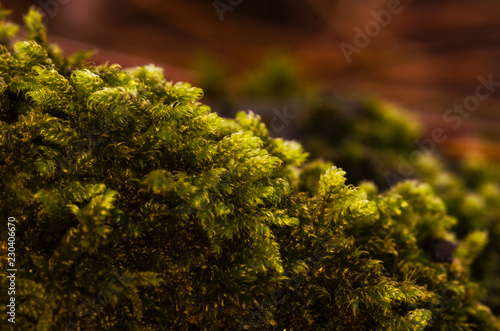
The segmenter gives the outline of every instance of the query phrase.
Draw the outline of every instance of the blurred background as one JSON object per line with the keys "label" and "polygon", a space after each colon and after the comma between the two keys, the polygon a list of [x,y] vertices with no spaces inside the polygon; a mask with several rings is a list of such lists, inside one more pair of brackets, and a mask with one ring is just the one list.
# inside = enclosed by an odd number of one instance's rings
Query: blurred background
{"label": "blurred background", "polygon": [[[465,1],[428,0],[402,1],[372,0],[272,0],[190,0],[174,1],[152,0],[3,0],[3,6],[13,10],[12,20],[19,22],[31,5],[37,5],[45,14],[51,40],[68,53],[89,48],[99,50],[92,60],[98,63],[107,61],[127,67],[153,63],[164,67],[167,79],[187,81],[207,89],[207,101],[215,111],[228,116],[230,106],[241,109],[262,108],[295,109],[292,101],[271,101],[258,105],[245,99],[229,104],[220,101],[220,97],[235,90],[252,90],[252,83],[259,86],[258,77],[249,77],[270,62],[265,59],[274,58],[274,67],[284,66],[281,79],[302,82],[305,88],[310,87],[335,95],[355,97],[369,95],[382,99],[410,112],[423,124],[424,134],[430,135],[432,128],[442,128],[450,138],[438,147],[451,157],[478,156],[500,161],[500,87],[455,129],[451,123],[444,121],[443,114],[455,104],[461,104],[467,96],[473,95],[480,75],[500,82],[500,2],[493,0]],[[376,27],[374,13],[390,13],[385,25]],[[340,46],[343,42],[353,47],[348,60]],[[357,45],[355,39],[360,30],[366,39],[358,35]]]}

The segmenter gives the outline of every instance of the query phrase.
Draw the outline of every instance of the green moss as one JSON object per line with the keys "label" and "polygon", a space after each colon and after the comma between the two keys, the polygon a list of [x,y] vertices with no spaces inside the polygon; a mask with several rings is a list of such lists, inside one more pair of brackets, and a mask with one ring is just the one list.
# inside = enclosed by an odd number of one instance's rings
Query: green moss
{"label": "green moss", "polygon": [[[0,162],[1,171],[0,216],[16,218],[16,303],[16,329],[148,330],[233,329],[341,330],[384,329],[394,330],[453,329],[498,329],[498,321],[480,301],[482,294],[469,278],[469,266],[478,252],[473,243],[485,241],[480,234],[469,237],[455,260],[450,258],[457,241],[450,230],[455,222],[428,185],[409,181],[379,194],[373,185],[364,184],[365,189],[346,184],[345,171],[317,160],[307,164],[307,155],[298,143],[272,138],[258,115],[241,113],[234,120],[222,119],[199,101],[203,91],[188,84],[166,82],[159,68],[148,66],[126,71],[115,65],[89,65],[80,54],[66,59],[57,49],[46,44],[40,15],[32,10],[26,18],[29,40],[3,47],[1,57]],[[0,278],[2,288],[7,287],[7,277]],[[435,247],[449,248],[444,254]]]}
{"label": "green moss", "polygon": [[301,121],[301,133],[305,136],[304,145],[313,157],[319,157],[332,162],[346,170],[349,182],[355,184],[368,180],[373,182],[382,188],[389,187],[404,179],[416,179],[429,184],[443,201],[449,214],[457,218],[457,222],[453,229],[459,240],[463,240],[466,247],[469,240],[477,240],[479,233],[484,237],[473,256],[477,257],[473,262],[460,252],[467,264],[472,264],[472,277],[487,289],[487,296],[484,300],[493,310],[496,315],[500,314],[500,267],[500,190],[499,165],[481,160],[453,161],[455,167],[451,168],[439,151],[437,142],[433,142],[428,139],[424,148],[421,147],[425,139],[412,118],[406,114],[397,112],[382,103],[371,101],[365,102],[361,101],[349,102],[342,100],[322,100],[305,109]]}

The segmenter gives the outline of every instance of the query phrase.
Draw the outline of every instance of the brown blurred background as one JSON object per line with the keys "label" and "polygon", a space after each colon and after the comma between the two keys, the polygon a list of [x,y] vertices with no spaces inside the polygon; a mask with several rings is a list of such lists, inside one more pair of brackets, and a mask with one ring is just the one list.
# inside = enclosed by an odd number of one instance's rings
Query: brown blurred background
{"label": "brown blurred background", "polygon": [[[375,20],[370,11],[387,10],[388,0],[272,0],[181,0],[174,1],[162,0],[13,0],[1,2],[3,6],[13,10],[12,20],[20,22],[30,5],[38,5],[46,13],[50,40],[68,52],[91,48],[100,49],[94,60],[98,62],[108,61],[126,66],[133,66],[154,63],[164,67],[167,79],[197,82],[191,67],[196,56],[201,53],[216,56],[228,67],[230,74],[235,76],[256,65],[271,50],[279,50],[289,55],[308,78],[339,94],[368,94],[377,96],[409,110],[425,123],[429,131],[436,127],[443,128],[451,138],[442,146],[449,155],[483,155],[500,161],[500,86],[488,100],[481,101],[478,109],[455,130],[442,119],[445,111],[474,93],[480,75],[486,77],[491,74],[494,81],[500,81],[500,2],[496,0],[457,1],[435,0],[400,0],[397,14],[391,15],[389,24],[371,37],[368,45],[352,55],[349,64],[339,46],[342,41],[354,46],[355,26],[365,31],[365,24]],[[214,2],[227,6],[222,18],[214,7]]]}

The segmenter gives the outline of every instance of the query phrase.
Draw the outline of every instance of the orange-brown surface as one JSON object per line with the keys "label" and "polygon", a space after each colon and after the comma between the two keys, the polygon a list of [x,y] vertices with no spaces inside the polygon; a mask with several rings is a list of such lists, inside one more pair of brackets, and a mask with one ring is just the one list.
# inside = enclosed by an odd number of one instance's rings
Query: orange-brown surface
{"label": "orange-brown surface", "polygon": [[244,0],[231,11],[225,11],[222,22],[213,5],[213,0],[130,0],[126,1],[98,0],[54,0],[24,1],[1,1],[5,7],[15,9],[14,19],[19,20],[31,3],[52,3],[48,23],[52,39],[68,51],[91,47],[102,49],[95,59],[96,63],[108,60],[127,66],[146,64],[152,62],[166,67],[167,76],[174,80],[194,80],[193,72],[188,69],[198,53],[215,54],[236,75],[258,63],[271,48],[288,52],[305,75],[340,93],[368,93],[384,98],[412,111],[430,128],[442,127],[451,137],[443,148],[452,155],[484,155],[500,161],[500,86],[456,129],[443,120],[443,114],[455,104],[461,104],[466,97],[474,94],[479,75],[486,77],[491,74],[494,81],[500,82],[500,3],[495,0],[457,1],[400,0],[397,13],[391,15],[389,24],[371,37],[368,45],[352,55],[349,64],[339,46],[344,41],[354,46],[355,26],[364,30],[367,23],[374,21],[371,11],[387,10],[387,0],[308,0],[286,1]]}

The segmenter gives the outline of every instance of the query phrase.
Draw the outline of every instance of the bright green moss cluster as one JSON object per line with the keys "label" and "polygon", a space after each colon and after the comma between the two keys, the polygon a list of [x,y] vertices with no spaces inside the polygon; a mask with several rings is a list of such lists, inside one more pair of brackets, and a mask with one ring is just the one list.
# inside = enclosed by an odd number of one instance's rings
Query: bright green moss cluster
{"label": "bright green moss cluster", "polygon": [[[428,183],[434,190],[437,196],[444,201],[449,214],[457,218],[457,222],[453,229],[459,239],[466,241],[473,240],[474,244],[468,246],[471,250],[475,250],[478,256],[476,260],[468,260],[467,265],[471,267],[471,276],[486,288],[487,294],[483,301],[499,316],[500,312],[500,165],[482,160],[466,160],[458,163],[452,171],[437,149],[432,153],[421,147],[424,139],[409,115],[398,114],[382,103],[370,101],[366,102],[356,102],[352,105],[338,101],[324,101],[316,103],[305,111],[301,120],[302,132],[307,138],[304,143],[313,156],[333,161],[347,171],[349,182],[356,183],[365,180],[370,180],[382,187],[393,185],[397,181],[412,178]],[[353,117],[347,110],[353,108],[357,115]],[[456,255],[462,254],[462,248],[458,248]],[[412,159],[412,153],[417,155],[416,160]],[[333,127],[324,123],[336,123]]]}
{"label": "bright green moss cluster", "polygon": [[[333,165],[317,161],[306,163],[307,156],[298,143],[272,138],[258,115],[239,113],[235,120],[222,119],[198,101],[203,91],[184,83],[166,82],[159,68],[148,66],[126,71],[117,66],[87,64],[81,52],[67,59],[56,48],[48,46],[40,15],[32,9],[26,18],[28,40],[11,45],[7,39],[0,51],[0,125],[0,218],[16,217],[17,308],[15,329],[30,330],[243,330],[422,330],[426,327],[437,330],[498,330],[498,321],[480,301],[482,293],[469,278],[469,267],[486,239],[479,231],[460,243],[450,231],[456,220],[446,214],[445,206],[428,185],[406,181],[381,194],[372,183],[359,188],[345,184],[345,173]],[[2,23],[0,35],[11,37],[12,26]],[[3,292],[8,285],[3,274],[0,281]],[[2,313],[2,324],[13,327]],[[451,258],[457,244],[457,258]]]}

